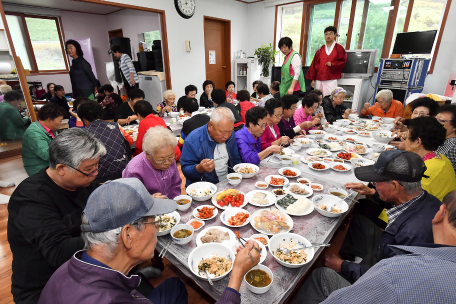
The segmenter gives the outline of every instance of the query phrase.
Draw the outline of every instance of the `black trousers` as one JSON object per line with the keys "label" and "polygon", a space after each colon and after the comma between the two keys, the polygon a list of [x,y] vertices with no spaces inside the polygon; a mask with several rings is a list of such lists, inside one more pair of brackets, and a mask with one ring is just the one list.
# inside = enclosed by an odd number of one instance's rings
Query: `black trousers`
{"label": "black trousers", "polygon": [[127,92],[127,96],[129,96],[130,89],[131,90],[135,88],[138,89],[139,87],[139,83],[135,83],[135,85],[134,86],[130,86],[129,81],[128,82],[123,73],[124,72],[121,72],[122,78],[126,92]]}

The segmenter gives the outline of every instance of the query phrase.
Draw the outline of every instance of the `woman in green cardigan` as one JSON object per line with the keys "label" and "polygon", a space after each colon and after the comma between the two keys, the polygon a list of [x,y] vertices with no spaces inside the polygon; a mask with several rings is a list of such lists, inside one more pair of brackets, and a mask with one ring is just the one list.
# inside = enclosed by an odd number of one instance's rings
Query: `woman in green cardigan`
{"label": "woman in green cardigan", "polygon": [[4,94],[4,101],[0,103],[0,140],[16,140],[22,138],[25,131],[30,122],[27,117],[22,117],[18,109],[21,103],[24,98],[22,94],[16,90],[12,90]]}
{"label": "woman in green cardigan", "polygon": [[25,170],[29,176],[38,172],[43,168],[49,166],[49,145],[52,139],[57,135],[56,131],[60,128],[63,118],[63,111],[61,107],[54,103],[48,103],[41,108],[38,113],[38,120],[32,123],[24,133],[22,145],[22,158]]}

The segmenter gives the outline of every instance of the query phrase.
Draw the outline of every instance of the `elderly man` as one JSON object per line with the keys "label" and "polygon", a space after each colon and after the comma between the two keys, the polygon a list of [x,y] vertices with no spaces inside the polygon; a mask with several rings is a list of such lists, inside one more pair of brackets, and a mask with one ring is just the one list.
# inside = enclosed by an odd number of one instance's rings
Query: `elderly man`
{"label": "elderly man", "polygon": [[8,207],[9,216],[7,229],[9,242],[13,256],[12,271],[12,286],[11,290],[15,303],[37,303],[41,292],[48,280],[57,268],[70,259],[75,252],[83,248],[84,243],[80,236],[81,213],[85,206],[88,198],[93,190],[91,184],[97,176],[100,157],[106,154],[106,150],[102,142],[84,129],[72,128],[56,136],[51,142],[49,148],[49,167],[42,169],[37,173],[24,180],[16,189],[12,195]]}
{"label": "elderly man", "polygon": [[226,179],[228,172],[233,172],[231,168],[241,162],[236,142],[235,132],[233,131],[235,119],[233,114],[229,108],[223,107],[217,107],[213,112],[209,123],[192,131],[188,136],[184,143],[181,159],[181,166],[183,173],[187,180],[186,183],[187,186],[195,182],[202,181],[207,181],[216,184],[220,181]]}
{"label": "elderly man", "polygon": [[[155,288],[142,278],[138,276],[129,274],[132,268],[143,262],[151,259],[154,255],[160,223],[155,216],[171,212],[176,209],[176,203],[171,200],[152,198],[142,183],[137,178],[126,178],[106,183],[93,192],[88,201],[82,217],[82,238],[84,239],[86,251],[77,252],[72,258],[58,269],[49,281],[42,293],[39,303],[89,303],[103,304],[114,303],[135,303],[139,301],[166,304],[187,303],[187,292],[184,284],[177,278],[169,278]],[[240,296],[238,292],[243,277],[248,270],[259,262],[259,256],[252,243],[248,243],[244,249],[239,252],[234,263],[228,287],[222,295],[221,303],[240,303]],[[250,260],[249,253],[254,257],[254,261]]]}
{"label": "elderly man", "polygon": [[361,114],[365,116],[371,115],[374,116],[394,118],[403,116],[403,109],[404,105],[399,101],[393,99],[393,94],[391,90],[386,89],[379,91],[376,95],[376,102],[373,106],[369,103],[365,103],[364,107],[361,111]]}
{"label": "elderly man", "polygon": [[[335,255],[330,256],[326,258],[326,265],[336,271],[341,272],[343,276],[351,281],[355,281],[371,267],[380,260],[394,256],[395,252],[386,245],[414,245],[426,242],[433,242],[431,224],[432,218],[439,208],[441,203],[438,199],[422,189],[421,183],[426,167],[421,157],[414,153],[395,150],[382,152],[376,164],[355,169],[355,176],[360,180],[373,183],[382,201],[391,203],[395,206],[387,211],[388,223],[384,231],[364,216],[360,215],[354,216],[340,253],[344,260]],[[363,192],[363,184],[348,184],[345,186],[364,193],[374,190],[365,186],[367,192]],[[362,258],[362,262],[358,264],[353,262],[356,257]]]}
{"label": "elderly man", "polygon": [[[302,290],[307,292],[305,299],[307,304],[320,303],[326,298],[325,304],[372,303],[453,303],[455,296],[453,278],[456,271],[456,259],[454,254],[456,243],[456,190],[444,197],[443,203],[432,221],[434,243],[424,243],[417,246],[390,246],[396,253],[395,257],[383,260],[373,267],[354,284],[352,285],[330,268],[321,268],[314,271],[309,281],[303,286]],[[323,287],[320,282],[331,282]]]}

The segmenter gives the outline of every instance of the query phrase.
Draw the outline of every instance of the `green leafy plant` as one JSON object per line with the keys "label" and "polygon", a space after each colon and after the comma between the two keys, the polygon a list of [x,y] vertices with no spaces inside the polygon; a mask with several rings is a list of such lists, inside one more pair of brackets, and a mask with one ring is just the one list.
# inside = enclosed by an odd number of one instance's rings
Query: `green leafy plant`
{"label": "green leafy plant", "polygon": [[262,67],[262,71],[261,76],[265,77],[269,77],[270,71],[270,67],[275,58],[278,53],[278,51],[274,49],[271,42],[269,46],[265,45],[263,45],[259,48],[255,50],[255,54],[258,58],[259,63]]}

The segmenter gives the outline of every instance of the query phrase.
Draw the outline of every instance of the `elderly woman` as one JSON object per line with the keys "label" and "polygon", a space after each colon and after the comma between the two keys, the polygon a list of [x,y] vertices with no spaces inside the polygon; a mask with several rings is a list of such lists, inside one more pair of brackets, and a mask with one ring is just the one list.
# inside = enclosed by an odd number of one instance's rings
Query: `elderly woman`
{"label": "elderly woman", "polygon": [[49,103],[40,108],[38,115],[38,121],[33,122],[24,133],[22,145],[22,157],[24,168],[29,176],[33,175],[43,168],[49,166],[49,145],[56,135],[56,131],[60,128],[63,118],[63,109],[58,105],[54,103]]}
{"label": "elderly woman", "polygon": [[442,105],[437,111],[436,119],[443,125],[446,130],[446,139],[444,143],[435,151],[444,155],[451,161],[451,162],[456,172],[456,105]]}
{"label": "elderly woman", "polygon": [[170,130],[161,126],[157,126],[149,129],[144,136],[142,148],[143,152],[134,158],[126,167],[122,174],[122,178],[135,177],[141,180],[151,195],[155,198],[172,198],[181,195],[181,189],[182,181],[177,168],[175,160],[175,148],[177,144],[176,138]]}
{"label": "elderly woman", "polygon": [[8,92],[12,90],[11,86],[10,86],[6,84],[2,84],[4,85],[0,85],[0,93],[3,95],[0,95],[0,103],[4,101],[4,94],[6,94]]}
{"label": "elderly woman", "polygon": [[118,107],[114,121],[121,125],[132,124],[138,124],[137,120],[138,118],[134,110],[134,106],[136,102],[145,98],[144,90],[139,89],[131,89],[128,93],[129,101],[124,103]]}
{"label": "elderly woman", "polygon": [[205,91],[201,94],[200,99],[200,105],[201,107],[210,108],[214,107],[212,100],[212,92],[215,88],[214,82],[210,80],[206,80],[203,84],[203,89]]}
{"label": "elderly woman", "polygon": [[409,133],[405,142],[405,149],[410,152],[413,152],[421,156],[427,168],[425,175],[429,178],[423,178],[421,183],[424,190],[441,200],[450,192],[456,189],[456,175],[450,160],[442,154],[435,152],[445,141],[446,131],[442,124],[433,117],[419,117],[412,120],[409,125]]}
{"label": "elderly woman", "polygon": [[283,146],[288,144],[290,140],[289,136],[281,136],[278,124],[281,120],[283,116],[283,106],[282,102],[278,99],[272,98],[267,101],[264,108],[268,111],[267,126],[266,124],[265,130],[261,136],[261,149],[262,151],[273,145]]}
{"label": "elderly woman", "polygon": [[259,107],[253,107],[247,111],[245,115],[246,123],[245,127],[236,132],[236,140],[240,156],[243,162],[258,165],[261,161],[272,153],[279,153],[282,151],[282,147],[277,145],[272,145],[262,151],[261,148],[261,137],[265,130],[268,118],[268,112],[265,108]]}
{"label": "elderly woman", "polygon": [[22,117],[20,112],[18,108],[21,102],[24,99],[23,94],[17,91],[13,90],[8,92],[4,95],[4,102],[0,103],[0,140],[14,140],[22,138],[22,137],[30,122],[30,120],[26,117]]}
{"label": "elderly woman", "polygon": [[93,100],[95,97],[95,92],[98,86],[98,81],[93,73],[92,68],[89,62],[83,58],[83,52],[81,46],[77,41],[73,40],[69,40],[65,42],[66,51],[68,56],[72,57],[72,61],[69,74],[72,85],[72,90],[73,98],[82,97],[87,97]]}
{"label": "elderly woman", "polygon": [[175,92],[171,90],[168,90],[164,92],[164,101],[157,106],[157,110],[160,117],[163,117],[170,112],[177,112],[177,107],[175,103],[176,96]]}
{"label": "elderly woman", "polygon": [[130,147],[125,138],[117,123],[102,120],[103,110],[102,106],[97,101],[89,101],[80,105],[78,109],[78,115],[86,127],[85,129],[91,133],[102,142],[105,146],[107,153],[100,158],[99,168],[96,183],[102,183],[108,180],[116,179],[121,177],[123,171],[131,158],[131,152]]}
{"label": "elderly woman", "polygon": [[332,91],[331,94],[323,98],[322,107],[323,105],[324,114],[327,122],[332,123],[339,119],[346,119],[353,112],[343,104],[346,92],[342,87],[338,87]]}
{"label": "elderly woman", "polygon": [[376,102],[373,106],[369,103],[365,103],[364,107],[361,111],[361,114],[365,116],[371,115],[374,116],[395,118],[400,116],[401,118],[403,115],[403,109],[404,105],[399,101],[393,99],[393,94],[391,90],[386,89],[379,91],[376,95]]}
{"label": "elderly woman", "polygon": [[[319,105],[319,99],[317,95],[312,93],[306,95],[302,101],[302,107],[294,111],[293,118],[295,126],[293,127],[300,126],[295,130],[298,131],[303,130],[307,132],[311,129],[316,129],[315,126],[320,124],[320,117],[314,117],[311,115],[315,112]],[[291,110],[292,109],[285,109],[284,112],[284,118],[281,120],[287,122],[288,117],[285,117],[285,115],[288,116]],[[286,94],[283,98],[285,98]]]}

